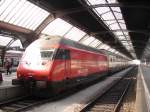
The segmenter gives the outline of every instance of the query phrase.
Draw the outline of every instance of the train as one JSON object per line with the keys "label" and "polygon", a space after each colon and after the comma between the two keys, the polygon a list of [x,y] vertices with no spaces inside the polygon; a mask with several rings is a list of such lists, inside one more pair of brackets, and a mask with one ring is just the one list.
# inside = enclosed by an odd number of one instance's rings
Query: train
{"label": "train", "polygon": [[[21,58],[23,54],[23,52],[22,51],[18,51],[8,50],[10,51],[6,51],[4,58],[4,64],[6,60],[10,60],[11,64],[12,62],[12,67],[17,67]],[[1,51],[0,54],[0,67],[1,67],[5,66],[3,64],[3,57],[2,59],[3,56]]]}
{"label": "train", "polygon": [[87,46],[83,45],[78,42],[58,36],[51,36],[44,38],[40,38],[36,40],[27,47],[24,53],[17,69],[17,78],[12,81],[13,84],[21,84],[25,86],[29,87],[35,90],[58,91],[62,91],[68,88],[70,88],[81,84],[85,84],[95,80],[101,77],[108,75],[108,72],[113,72],[124,69],[124,68],[128,67],[128,59],[126,59],[120,56],[104,50],[100,50]]}
{"label": "train", "polygon": [[23,52],[22,51],[18,51],[8,50],[10,51],[6,51],[6,52],[4,60],[5,60],[9,59],[12,64],[12,67],[17,67],[21,58],[23,54]]}

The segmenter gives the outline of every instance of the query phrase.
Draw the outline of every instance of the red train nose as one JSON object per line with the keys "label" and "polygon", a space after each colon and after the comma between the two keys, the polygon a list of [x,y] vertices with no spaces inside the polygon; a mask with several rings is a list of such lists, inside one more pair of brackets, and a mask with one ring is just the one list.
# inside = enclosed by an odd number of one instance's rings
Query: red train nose
{"label": "red train nose", "polygon": [[18,78],[21,77],[27,79],[30,77],[32,77],[37,80],[48,80],[50,77],[50,72],[52,64],[52,61],[43,61],[42,64],[37,64],[39,65],[34,66],[31,64],[22,63],[18,66],[17,73]]}

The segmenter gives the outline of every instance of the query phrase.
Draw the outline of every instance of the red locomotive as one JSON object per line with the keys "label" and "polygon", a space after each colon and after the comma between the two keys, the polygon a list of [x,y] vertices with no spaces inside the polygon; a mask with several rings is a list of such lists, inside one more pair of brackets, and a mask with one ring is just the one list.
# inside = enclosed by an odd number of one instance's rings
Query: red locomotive
{"label": "red locomotive", "polygon": [[[52,37],[45,38],[41,38],[35,41],[30,45],[27,48],[18,67],[17,72],[17,77],[19,81],[23,82],[24,85],[30,85],[31,87],[31,82],[34,88],[44,88],[48,90],[49,89],[60,90],[77,85],[82,83],[86,83],[94,80],[107,74],[109,70],[119,65],[122,69],[121,61],[122,58],[115,58],[121,60],[118,63],[113,64],[108,60],[112,61],[112,57],[116,57],[116,55],[114,55],[83,45],[80,44],[74,41],[56,36],[50,36]],[[14,83],[17,80],[13,80]],[[126,65],[122,66],[125,67]]]}

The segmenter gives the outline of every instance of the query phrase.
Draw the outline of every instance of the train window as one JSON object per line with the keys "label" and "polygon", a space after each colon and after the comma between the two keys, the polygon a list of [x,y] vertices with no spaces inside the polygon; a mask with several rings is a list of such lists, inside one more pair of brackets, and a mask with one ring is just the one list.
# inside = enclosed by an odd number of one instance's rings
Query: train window
{"label": "train window", "polygon": [[69,50],[62,49],[58,49],[56,54],[55,59],[70,59],[70,54]]}
{"label": "train window", "polygon": [[41,58],[44,59],[51,59],[53,55],[53,52],[55,51],[51,50],[42,50],[41,52],[40,50],[41,56]]}

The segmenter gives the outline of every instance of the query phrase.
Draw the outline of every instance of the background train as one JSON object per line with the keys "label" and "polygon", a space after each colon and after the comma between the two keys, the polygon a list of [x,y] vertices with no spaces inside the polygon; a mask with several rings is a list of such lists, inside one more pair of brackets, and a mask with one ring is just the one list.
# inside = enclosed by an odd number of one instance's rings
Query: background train
{"label": "background train", "polygon": [[125,59],[121,57],[110,52],[107,52],[103,50],[98,50],[88,46],[82,45],[74,41],[57,36],[52,36],[45,38],[41,38],[35,41],[30,45],[27,48],[21,60],[17,69],[17,79],[13,80],[13,84],[17,84],[20,83],[24,85],[25,86],[32,87],[32,89],[40,90],[41,89],[49,91],[61,90],[75,86],[81,84],[90,82],[103,76],[108,74],[108,72],[113,71],[117,71],[126,68],[128,65],[128,60]]}
{"label": "background train", "polygon": [[[4,58],[4,64],[6,60],[9,59],[12,64],[12,67],[17,67],[21,58],[23,54],[23,52],[22,51],[18,51],[8,50],[10,51],[6,51]],[[0,53],[0,67],[1,67],[5,66],[2,64],[2,58],[3,56],[1,51]]]}
{"label": "background train", "polygon": [[23,54],[23,52],[21,51],[17,51],[9,50],[11,51],[7,51],[5,55],[4,61],[4,63],[6,59],[9,59],[12,64],[12,67],[17,67],[21,58]]}

